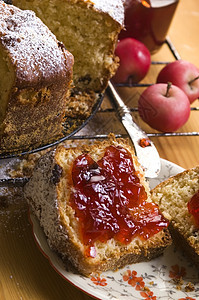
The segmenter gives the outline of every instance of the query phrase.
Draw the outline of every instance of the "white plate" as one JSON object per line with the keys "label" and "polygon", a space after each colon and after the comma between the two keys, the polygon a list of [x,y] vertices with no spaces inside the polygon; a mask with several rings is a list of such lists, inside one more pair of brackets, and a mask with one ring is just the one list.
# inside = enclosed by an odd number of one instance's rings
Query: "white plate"
{"label": "white plate", "polygon": [[[87,278],[83,276],[66,271],[62,262],[58,256],[53,252],[50,249],[47,243],[46,238],[36,218],[32,214],[30,216],[33,226],[33,233],[40,249],[49,260],[51,264],[59,274],[72,284],[86,293],[98,299],[112,299],[126,300],[128,299],[155,300],[162,299],[167,300],[171,299],[180,300],[194,300],[199,299],[199,293],[198,272],[185,257],[172,246],[167,249],[162,256],[149,262],[134,264],[126,266],[126,267],[115,272],[104,272],[98,277]],[[151,188],[155,187],[157,184],[171,176],[183,171],[182,168],[172,163],[165,160],[161,160],[162,168],[158,178],[149,181]],[[186,290],[190,282],[195,285],[193,291],[189,292]],[[179,276],[182,277],[181,288],[179,291],[179,284],[175,283]]]}

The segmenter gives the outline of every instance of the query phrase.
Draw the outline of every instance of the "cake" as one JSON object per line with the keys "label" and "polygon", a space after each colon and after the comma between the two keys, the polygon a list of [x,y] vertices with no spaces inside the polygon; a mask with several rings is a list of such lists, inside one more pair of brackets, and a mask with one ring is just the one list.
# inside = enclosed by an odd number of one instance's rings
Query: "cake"
{"label": "cake", "polygon": [[116,270],[128,264],[143,261],[147,261],[161,254],[171,243],[171,238],[168,229],[168,222],[159,211],[158,207],[151,201],[148,183],[145,179],[143,171],[127,141],[122,139],[116,139],[111,135],[108,140],[97,142],[89,146],[85,145],[80,148],[67,148],[62,145],[42,156],[37,163],[30,179],[24,188],[25,197],[30,205],[31,211],[36,217],[46,236],[50,248],[60,256],[66,265],[69,261],[78,272],[86,276],[108,270]]}
{"label": "cake", "polygon": [[0,152],[13,152],[22,150],[48,143],[63,136],[63,124],[72,78],[73,56],[66,50],[64,45],[56,39],[55,35],[42,22],[33,11],[21,10],[14,6],[6,4],[0,0],[0,98],[1,102],[0,109]]}
{"label": "cake", "polygon": [[124,19],[124,9],[122,0],[56,0],[13,0],[12,3],[22,9],[29,9],[35,11],[37,15],[49,28],[74,56],[74,68],[73,73],[74,87],[71,94],[70,102],[68,103],[66,115],[73,118],[76,117],[83,119],[91,114],[93,107],[97,100],[96,94],[100,94],[104,92],[109,80],[115,73],[118,66],[118,59],[114,54],[115,49],[119,33],[123,27]]}
{"label": "cake", "polygon": [[12,3],[22,9],[29,9],[35,11],[37,15],[49,28],[74,56],[75,61],[74,66],[74,82],[75,90],[86,91],[91,90],[100,93],[106,88],[108,81],[116,71],[117,65],[117,60],[114,55],[115,46],[117,42],[119,32],[120,32],[124,22],[124,9],[122,0],[50,0],[13,0]]}
{"label": "cake", "polygon": [[174,241],[178,247],[186,253],[188,258],[193,261],[196,266],[199,267],[199,166],[186,170],[172,177],[160,184],[152,190],[152,194],[151,196],[153,200],[159,207],[162,213],[170,222],[169,229]]}

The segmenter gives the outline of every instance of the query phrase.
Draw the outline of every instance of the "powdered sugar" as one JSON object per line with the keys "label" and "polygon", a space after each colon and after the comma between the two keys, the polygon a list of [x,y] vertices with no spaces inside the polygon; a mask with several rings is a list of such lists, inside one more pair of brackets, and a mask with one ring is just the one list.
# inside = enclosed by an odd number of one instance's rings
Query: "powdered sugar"
{"label": "powdered sugar", "polygon": [[48,28],[44,25],[40,19],[36,17],[34,12],[26,10],[26,11],[21,10],[11,5],[7,5],[0,1],[0,42],[8,53],[10,58],[16,69],[18,84],[19,87],[27,86],[29,82],[36,85],[40,82],[45,80],[54,81],[55,79],[59,79],[59,74],[66,70],[66,61],[70,54],[63,50],[63,45],[57,43],[56,37],[52,34]]}
{"label": "powdered sugar", "polygon": [[124,13],[123,0],[117,0],[119,1],[111,0],[93,0],[94,6],[95,8],[109,14],[112,18],[116,20],[119,24],[124,25]]}

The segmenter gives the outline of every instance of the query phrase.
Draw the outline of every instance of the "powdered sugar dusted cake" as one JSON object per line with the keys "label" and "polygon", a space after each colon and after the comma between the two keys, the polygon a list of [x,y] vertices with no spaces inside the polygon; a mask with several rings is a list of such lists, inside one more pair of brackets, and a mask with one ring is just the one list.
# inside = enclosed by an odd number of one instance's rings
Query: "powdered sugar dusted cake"
{"label": "powdered sugar dusted cake", "polygon": [[74,68],[74,83],[77,89],[86,90],[91,89],[97,92],[101,92],[106,87],[107,81],[113,74],[117,66],[114,55],[115,45],[117,41],[118,35],[123,25],[124,17],[124,9],[122,0],[67,0],[64,1],[56,0],[51,1],[47,0],[12,0],[13,4],[23,9],[30,9],[36,12],[37,16],[45,23],[56,36],[58,40],[62,41],[69,51],[73,54],[75,59]]}
{"label": "powdered sugar dusted cake", "polygon": [[12,3],[22,9],[30,9],[36,12],[37,16],[45,23],[56,36],[58,40],[62,41],[66,47],[74,56],[74,87],[71,100],[68,107],[67,113],[71,116],[75,115],[79,112],[80,116],[90,112],[95,98],[92,92],[99,93],[104,91],[110,78],[114,75],[118,65],[118,61],[114,54],[115,47],[118,39],[118,34],[123,26],[124,18],[124,9],[122,0],[65,0],[62,1],[58,0],[13,0]]}
{"label": "powdered sugar dusted cake", "polygon": [[13,151],[49,142],[62,136],[63,126],[63,118],[65,114],[70,85],[72,77],[73,56],[67,51],[62,43],[58,42],[56,38],[51,32],[32,11],[23,11],[16,7],[0,1],[0,98],[1,102],[0,107],[0,151],[3,152],[12,150]]}

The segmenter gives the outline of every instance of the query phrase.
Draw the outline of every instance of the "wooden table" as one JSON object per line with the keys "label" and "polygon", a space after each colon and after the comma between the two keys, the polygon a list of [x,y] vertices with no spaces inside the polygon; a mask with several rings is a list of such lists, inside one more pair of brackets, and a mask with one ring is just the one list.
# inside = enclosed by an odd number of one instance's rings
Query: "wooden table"
{"label": "wooden table", "polygon": [[[28,220],[27,208],[27,204],[23,201],[19,190],[14,191],[15,197],[8,195],[8,191],[1,188],[1,192],[7,196],[0,196],[0,245],[1,249],[0,254],[0,300],[16,300],[20,299],[29,300],[61,300],[66,299],[87,300],[92,298],[73,286],[56,273],[47,260],[39,251],[34,241],[32,234],[32,230]],[[199,2],[196,0],[180,0],[175,17],[172,23],[169,33],[170,38],[182,58],[191,62],[199,66],[199,36],[198,32],[199,18]],[[199,136],[192,136],[184,137],[151,137],[157,147],[161,157],[173,162],[185,168],[189,168],[199,164],[199,158],[198,154],[199,144]],[[95,134],[103,134],[111,131],[117,134],[125,133],[114,115],[107,117],[106,113],[98,113],[86,129],[81,132],[89,132]],[[119,88],[118,90],[128,106],[135,105],[141,89],[123,88]],[[193,111],[189,120],[185,126],[181,129],[181,132],[192,132],[199,131],[199,112]],[[165,44],[158,53],[152,56],[152,61],[172,61],[174,58]],[[161,66],[157,65],[152,65],[148,75],[143,82],[148,83],[153,83]],[[138,118],[138,122],[142,125],[147,132],[154,132],[144,124]],[[103,107],[108,106],[106,97],[103,102]],[[193,105],[198,106],[198,99]]]}

